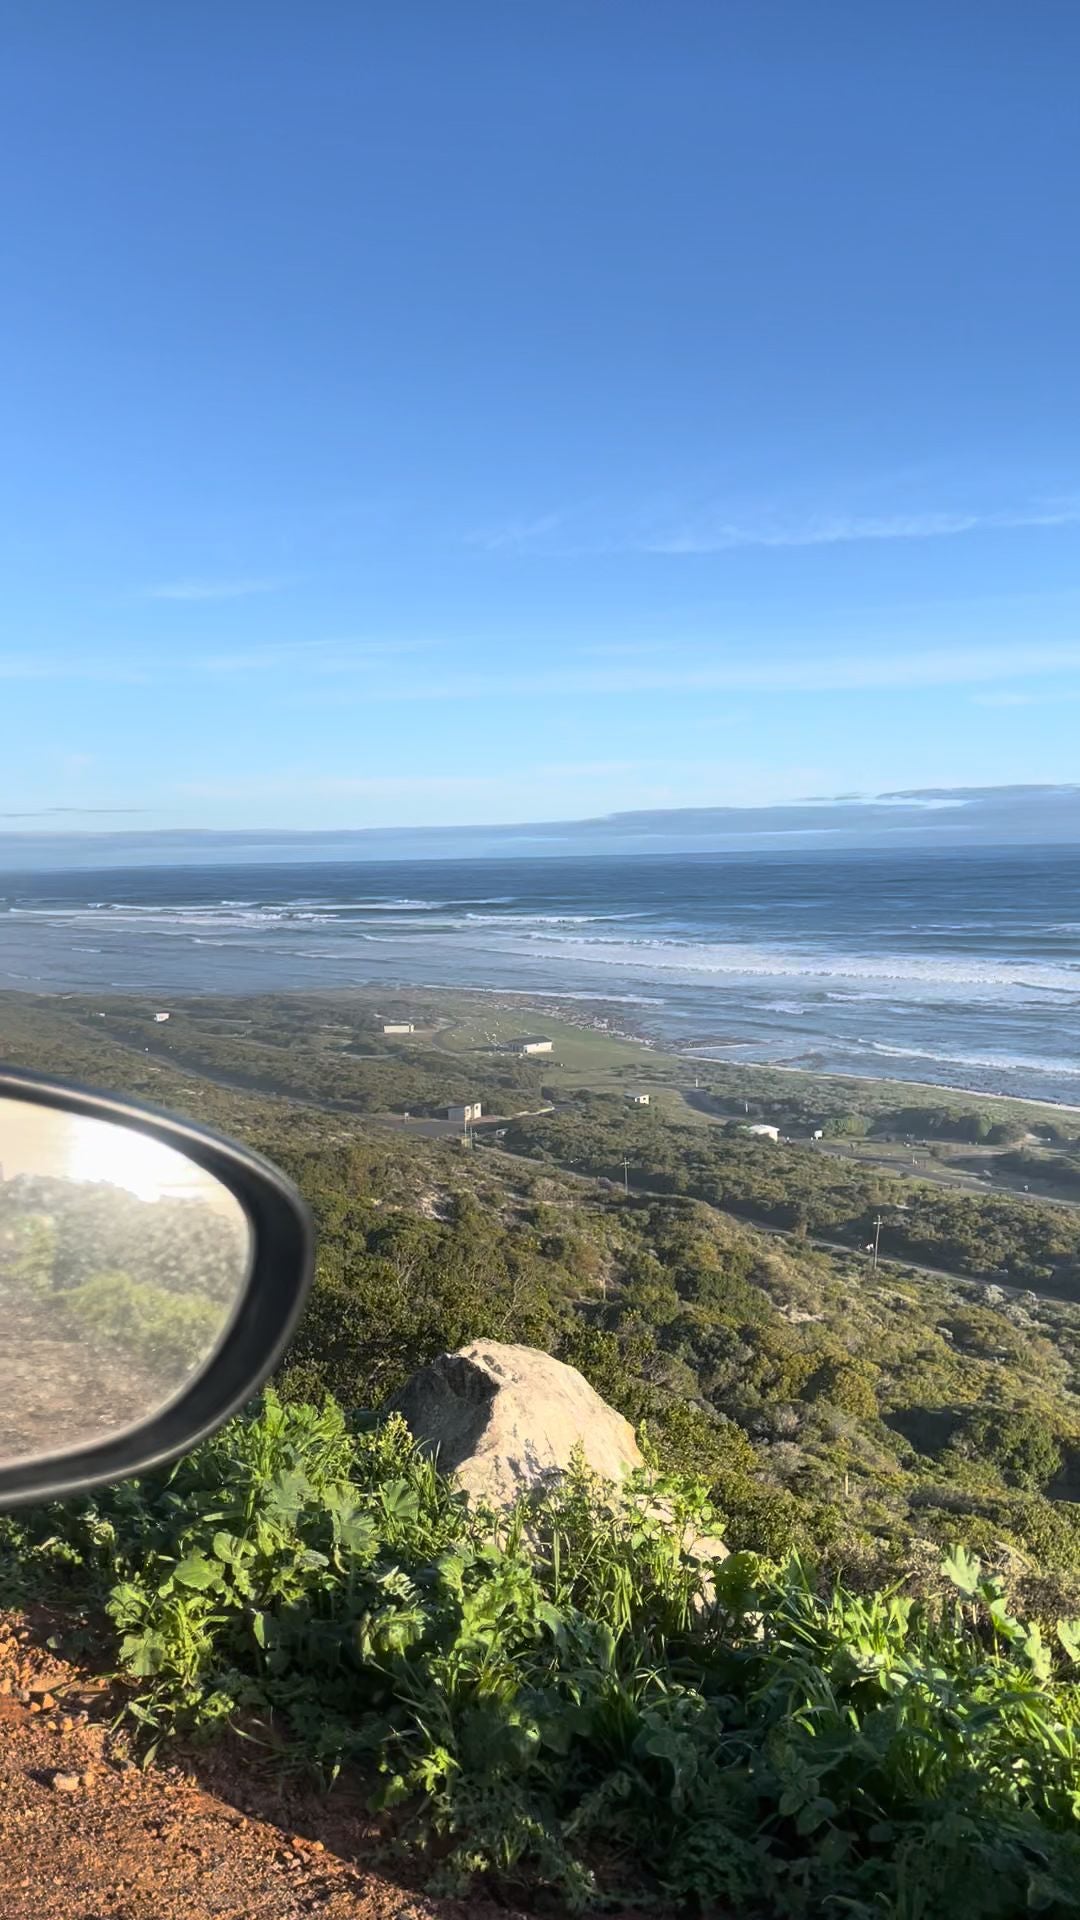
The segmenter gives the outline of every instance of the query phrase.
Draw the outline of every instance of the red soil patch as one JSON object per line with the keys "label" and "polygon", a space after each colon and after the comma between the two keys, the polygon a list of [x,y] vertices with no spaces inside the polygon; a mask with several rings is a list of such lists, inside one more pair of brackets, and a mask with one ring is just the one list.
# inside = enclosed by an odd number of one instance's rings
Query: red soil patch
{"label": "red soil patch", "polygon": [[108,1683],[63,1655],[61,1622],[0,1613],[0,1913],[4,1920],[303,1920],[505,1920],[515,1917],[489,1903],[435,1900],[397,1883],[371,1864],[378,1838],[359,1794],[346,1786],[325,1794],[300,1785],[253,1750],[225,1743],[143,1771],[131,1763],[126,1736],[109,1728],[119,1704]]}

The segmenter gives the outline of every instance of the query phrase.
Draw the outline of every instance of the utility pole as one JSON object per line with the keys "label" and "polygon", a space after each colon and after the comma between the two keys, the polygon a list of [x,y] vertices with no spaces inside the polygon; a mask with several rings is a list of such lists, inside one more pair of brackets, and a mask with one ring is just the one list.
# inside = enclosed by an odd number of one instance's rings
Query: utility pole
{"label": "utility pole", "polygon": [[873,1246],[873,1255],[872,1270],[877,1271],[879,1259],[880,1236],[883,1223],[883,1215],[879,1212],[875,1220],[875,1234]]}
{"label": "utility pole", "polygon": [[628,1158],[624,1156],[623,1160],[624,1176],[624,1193],[627,1197],[629,1193],[628,1174]]}

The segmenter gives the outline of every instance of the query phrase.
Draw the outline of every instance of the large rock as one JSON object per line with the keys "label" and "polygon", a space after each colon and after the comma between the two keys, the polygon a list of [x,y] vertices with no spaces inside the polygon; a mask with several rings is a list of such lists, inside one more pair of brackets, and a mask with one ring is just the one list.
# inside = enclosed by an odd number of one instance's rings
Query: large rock
{"label": "large rock", "polygon": [[644,1463],[631,1425],[604,1402],[577,1371],[540,1350],[482,1339],[452,1354],[444,1354],[412,1376],[390,1406],[403,1415],[415,1439],[436,1456],[442,1472],[452,1473],[471,1498],[501,1509],[511,1506],[520,1495],[541,1492],[569,1468],[576,1452],[595,1473],[616,1482]]}

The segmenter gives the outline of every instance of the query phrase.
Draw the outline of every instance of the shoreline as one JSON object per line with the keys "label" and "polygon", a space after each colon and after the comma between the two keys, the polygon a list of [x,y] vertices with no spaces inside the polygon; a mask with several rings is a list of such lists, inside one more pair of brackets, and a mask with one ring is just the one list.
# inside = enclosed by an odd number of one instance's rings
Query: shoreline
{"label": "shoreline", "polygon": [[[731,1068],[745,1067],[750,1071],[784,1073],[812,1080],[822,1080],[879,1087],[913,1087],[922,1091],[953,1094],[966,1099],[1004,1102],[1036,1108],[1051,1108],[1056,1112],[1080,1114],[1080,1105],[998,1091],[985,1091],[944,1082],[914,1080],[892,1076],[877,1078],[867,1075],[833,1073],[826,1070],[817,1070],[776,1063],[732,1062]],[[697,1058],[701,1056],[682,1056]]]}
{"label": "shoreline", "polygon": [[[942,1081],[916,1079],[905,1076],[840,1072],[766,1061],[726,1060],[695,1051],[689,1046],[667,1043],[663,1037],[633,1027],[616,1027],[589,1009],[603,1005],[625,1007],[625,1001],[601,1001],[598,996],[558,995],[534,995],[514,990],[428,986],[424,991],[436,995],[464,992],[496,1002],[519,1002],[523,1010],[532,1009],[604,1037],[639,1046],[646,1051],[693,1063],[700,1068],[714,1067],[728,1072],[775,1073],[798,1077],[808,1081],[838,1083],[855,1089],[867,1086],[882,1089],[909,1087],[931,1093],[946,1093],[967,1100],[999,1102],[1069,1114],[1080,1114],[1080,1104],[998,1090],[984,1090]],[[580,1020],[567,1020],[568,1008],[582,1009]],[[557,1008],[550,1012],[546,1002],[557,1001]]]}
{"label": "shoreline", "polygon": [[509,1017],[558,1020],[669,1057],[668,1074],[695,1073],[733,1092],[742,1080],[776,1092],[799,1085],[850,1089],[853,1106],[928,1097],[1073,1122],[1080,1105],[1080,920],[1073,920],[1076,864],[995,849],[1004,865],[896,861],[890,849],[870,853],[865,875],[833,874],[827,849],[817,877],[773,874],[699,853],[628,863],[591,856],[550,866],[519,853],[504,858],[321,863],[307,858],[146,867],[40,873],[12,883],[0,925],[0,990],[49,997],[179,1000],[336,995],[339,1007],[423,998],[432,1009],[504,1006]]}
{"label": "shoreline", "polygon": [[[600,1007],[617,1008],[624,1019],[627,1002],[623,999],[567,994],[531,994],[524,990],[428,985],[421,991],[437,996],[451,996],[459,992],[495,1003],[516,1003],[523,1013],[529,1009],[613,1040],[642,1047],[644,1051],[730,1072],[773,1073],[795,1076],[808,1081],[837,1083],[854,1088],[869,1087],[887,1090],[897,1087],[911,1087],[927,1093],[946,1093],[966,1100],[999,1102],[1060,1113],[1080,1114],[1080,1104],[996,1090],[988,1091],[947,1082],[916,1079],[894,1075],[847,1073],[766,1061],[726,1060],[697,1052],[685,1045],[673,1044],[643,1028],[616,1026],[599,1014]],[[372,992],[378,988],[365,986],[351,991]],[[569,1010],[580,1011],[579,1019],[569,1019]],[[409,993],[407,984],[395,990]]]}
{"label": "shoreline", "polygon": [[880,1097],[904,1088],[980,1103],[994,1103],[1052,1115],[1080,1115],[1080,1102],[892,1074],[847,1072],[768,1061],[736,1060],[696,1051],[695,1043],[672,1041],[627,1016],[656,1004],[645,997],[630,1003],[626,997],[470,985],[379,980],[325,986],[158,994],[146,989],[121,988],[103,992],[0,987],[0,1010],[5,1001],[29,1001],[40,1007],[78,1003],[92,1010],[101,999],[143,1008],[148,1003],[222,1000],[239,1002],[275,999],[328,1003],[354,1000],[367,1004],[407,997],[414,1005],[421,998],[449,1011],[456,999],[537,1016],[674,1061],[719,1075],[786,1075],[814,1085],[824,1083],[852,1090],[871,1089]]}

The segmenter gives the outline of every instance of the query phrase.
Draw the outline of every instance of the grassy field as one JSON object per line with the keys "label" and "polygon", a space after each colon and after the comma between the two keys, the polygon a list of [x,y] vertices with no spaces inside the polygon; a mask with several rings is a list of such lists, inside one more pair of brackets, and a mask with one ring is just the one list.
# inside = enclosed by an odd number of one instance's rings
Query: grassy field
{"label": "grassy field", "polygon": [[[480,1097],[488,1114],[512,1113],[585,1091],[620,1094],[648,1092],[652,1106],[682,1123],[703,1127],[743,1116],[768,1121],[797,1138],[851,1108],[876,1122],[905,1107],[960,1113],[976,1108],[997,1119],[1072,1135],[1080,1129],[1072,1111],[900,1082],[856,1080],[694,1059],[666,1051],[621,1030],[624,1008],[574,1005],[521,995],[360,987],[313,994],[189,997],[167,1003],[172,1016],[167,1026],[154,1023],[159,1000],[142,1002],[134,995],[1,996],[0,1057],[26,1059],[29,1029],[48,1031],[50,1054],[63,1030],[100,1045],[107,1040],[141,1056],[151,1083],[162,1066],[243,1089],[373,1114],[434,1111],[433,1101]],[[984,1171],[998,1184],[1022,1191],[1032,1172],[1010,1174],[992,1148],[951,1145],[916,1131],[915,1146],[881,1137],[842,1143],[846,1155],[908,1167],[914,1152],[922,1176],[973,1188]],[[517,1063],[506,1049],[512,1040],[531,1033],[552,1038],[553,1054]],[[1049,1154],[1037,1174],[1042,1193],[1076,1199],[1075,1183],[1057,1181],[1055,1159]],[[416,1023],[413,1035],[387,1037],[381,1026],[392,1019]],[[297,1070],[301,1055],[310,1069],[302,1079]]]}
{"label": "grassy field", "polygon": [[619,1034],[598,1030],[564,1015],[553,1015],[542,1006],[507,1007],[499,1003],[454,1014],[431,1036],[434,1045],[458,1056],[490,1058],[527,1033],[552,1039],[552,1055],[537,1057],[547,1086],[568,1094],[583,1088],[601,1092],[647,1092],[652,1102],[677,1109],[681,1119],[706,1119],[687,1107],[680,1090],[693,1085],[695,1074],[685,1060]]}

